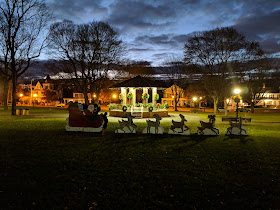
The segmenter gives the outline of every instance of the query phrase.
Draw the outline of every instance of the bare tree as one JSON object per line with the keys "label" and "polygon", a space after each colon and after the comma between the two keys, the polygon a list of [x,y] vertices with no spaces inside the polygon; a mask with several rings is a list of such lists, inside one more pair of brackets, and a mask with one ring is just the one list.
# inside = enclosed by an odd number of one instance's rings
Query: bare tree
{"label": "bare tree", "polygon": [[[0,83],[2,87],[0,88],[3,88],[2,93],[1,101],[3,101],[4,109],[5,110],[9,109],[8,108],[8,96],[9,82],[11,78],[10,75],[11,75],[7,68],[5,70],[5,66],[2,65],[0,68],[1,68],[0,73],[0,79],[1,83]],[[4,72],[6,73],[3,73]]]}
{"label": "bare tree", "polygon": [[121,42],[118,37],[118,33],[106,23],[102,22],[90,22],[92,23],[78,25],[68,20],[64,20],[63,22],[58,22],[53,24],[50,29],[50,34],[49,38],[51,42],[51,47],[59,58],[67,64],[66,73],[75,78],[75,82],[77,89],[82,91],[84,95],[86,104],[89,104],[88,93],[95,93],[96,95],[95,102],[98,102],[101,90],[108,86],[107,85],[108,75],[111,65],[117,62],[121,54],[122,47]]}
{"label": "bare tree", "polygon": [[230,77],[234,76],[239,69],[233,64],[247,60],[254,59],[254,57],[260,55],[262,52],[259,47],[258,43],[246,40],[246,38],[234,29],[229,27],[224,27],[208,31],[198,33],[189,39],[185,45],[185,60],[202,69],[203,76],[202,80],[207,91],[213,100],[214,104],[214,111],[216,114],[219,101],[225,99],[230,91],[229,91],[228,87]]}
{"label": "bare tree", "polygon": [[28,70],[32,60],[40,56],[41,52],[45,45],[45,41],[41,36],[46,25],[50,17],[50,15],[45,4],[39,0],[6,0],[0,4],[0,49],[1,57],[0,61],[3,67],[2,73],[4,74],[7,80],[12,79],[12,115],[16,115],[16,86],[18,77]]}
{"label": "bare tree", "polygon": [[267,58],[263,58],[257,60],[249,61],[248,63],[244,64],[247,68],[247,71],[245,71],[246,77],[244,77],[244,82],[243,82],[246,87],[245,92],[243,95],[243,100],[250,104],[252,114],[253,112],[254,114],[254,107],[264,96],[264,94],[267,90],[265,83],[269,80],[267,79],[268,75],[267,71],[270,70],[271,66]]}
{"label": "bare tree", "polygon": [[178,111],[178,104],[180,100],[184,95],[185,94],[186,80],[187,79],[186,64],[182,62],[182,59],[173,57],[174,58],[168,58],[164,65],[166,67],[168,75],[169,81],[170,81],[172,94],[174,98],[173,97],[174,103],[174,107],[175,111]]}

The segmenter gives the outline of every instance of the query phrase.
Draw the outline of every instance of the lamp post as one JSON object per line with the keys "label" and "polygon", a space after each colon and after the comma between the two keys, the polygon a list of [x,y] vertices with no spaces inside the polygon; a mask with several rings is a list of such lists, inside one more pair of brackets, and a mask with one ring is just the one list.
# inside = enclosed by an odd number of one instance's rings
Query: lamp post
{"label": "lamp post", "polygon": [[118,95],[114,94],[112,96],[113,99],[114,100],[111,99],[111,104],[112,102],[113,101],[115,102],[117,97],[117,96]]}
{"label": "lamp post", "polygon": [[240,101],[240,96],[239,95],[241,91],[241,90],[237,88],[235,89],[234,90],[235,95],[236,93],[234,100],[237,104],[236,107],[236,117],[238,120],[238,104]]}
{"label": "lamp post", "polygon": [[[93,99],[95,105],[96,101],[95,101],[97,96],[94,92],[93,96],[94,100]],[[98,103],[97,102],[97,104],[98,104]]]}
{"label": "lamp post", "polygon": [[20,99],[21,107],[23,102],[22,101],[23,94],[21,92],[20,94],[19,97],[20,95]]}
{"label": "lamp post", "polygon": [[197,98],[197,97],[193,97],[194,107],[195,109]]}
{"label": "lamp post", "polygon": [[35,97],[34,101],[33,106],[37,105],[35,104],[36,102],[37,94],[33,94],[34,99]]}

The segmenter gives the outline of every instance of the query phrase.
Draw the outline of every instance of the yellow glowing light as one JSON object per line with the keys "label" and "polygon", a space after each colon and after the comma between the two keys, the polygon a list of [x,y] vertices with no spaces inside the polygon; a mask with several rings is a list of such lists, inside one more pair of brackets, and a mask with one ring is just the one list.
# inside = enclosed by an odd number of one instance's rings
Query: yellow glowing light
{"label": "yellow glowing light", "polygon": [[197,97],[193,97],[193,101],[196,101],[197,99]]}
{"label": "yellow glowing light", "polygon": [[32,95],[35,97],[37,97],[37,94]]}
{"label": "yellow glowing light", "polygon": [[226,99],[227,105],[229,103],[230,99]]}
{"label": "yellow glowing light", "polygon": [[118,96],[115,94],[114,93],[113,98],[116,98]]}
{"label": "yellow glowing light", "polygon": [[171,97],[174,98],[174,96]]}
{"label": "yellow glowing light", "polygon": [[96,94],[94,94],[93,97],[96,98]]}
{"label": "yellow glowing light", "polygon": [[23,94],[21,92],[20,97],[23,97]]}
{"label": "yellow glowing light", "polygon": [[202,97],[199,98],[202,99]]}
{"label": "yellow glowing light", "polygon": [[237,94],[238,94],[242,91],[241,90],[237,88],[238,89],[234,89],[234,93]]}

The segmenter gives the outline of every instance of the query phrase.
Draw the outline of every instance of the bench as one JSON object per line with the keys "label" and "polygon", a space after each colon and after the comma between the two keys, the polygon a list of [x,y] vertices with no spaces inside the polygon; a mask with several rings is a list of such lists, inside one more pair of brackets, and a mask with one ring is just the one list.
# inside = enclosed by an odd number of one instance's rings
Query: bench
{"label": "bench", "polygon": [[[231,117],[222,117],[222,121],[233,121],[237,122],[237,119],[239,118],[233,117],[235,118]],[[248,122],[251,122],[251,118],[242,118],[242,122],[246,122],[244,123]]]}

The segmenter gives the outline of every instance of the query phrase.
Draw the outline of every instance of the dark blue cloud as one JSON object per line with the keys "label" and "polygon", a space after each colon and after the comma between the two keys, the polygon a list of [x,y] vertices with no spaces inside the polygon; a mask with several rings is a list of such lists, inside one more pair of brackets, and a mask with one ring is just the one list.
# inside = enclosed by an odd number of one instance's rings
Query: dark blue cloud
{"label": "dark blue cloud", "polygon": [[251,16],[244,18],[239,18],[234,26],[237,30],[244,34],[250,39],[260,42],[262,48],[267,51],[270,52],[280,52],[280,29],[279,25],[280,15],[280,9],[261,15],[255,16]]}
{"label": "dark blue cloud", "polygon": [[106,21],[117,29],[128,47],[127,52],[128,56],[135,58],[141,57],[151,59],[156,63],[156,59],[163,59],[163,57],[176,52],[182,53],[184,44],[190,35],[195,31],[200,31],[212,29],[219,26],[233,26],[247,37],[260,42],[261,46],[266,50],[273,52],[280,52],[279,44],[280,40],[279,36],[280,32],[279,24],[280,16],[280,0],[79,0],[46,0],[51,6],[57,19],[70,19],[78,23],[96,20]]}

